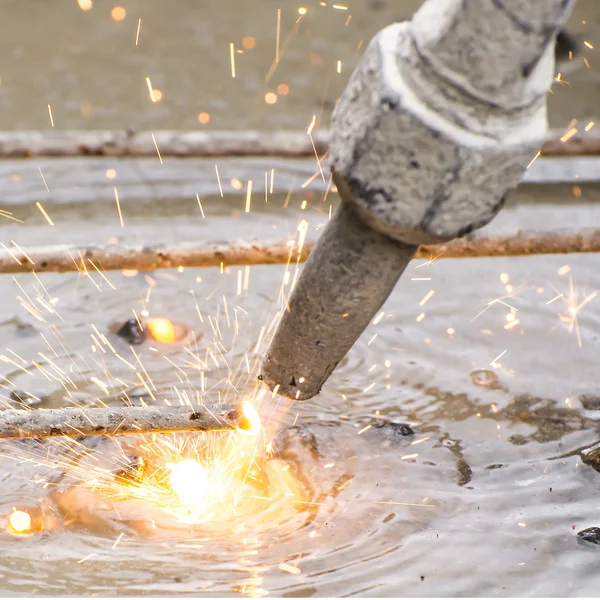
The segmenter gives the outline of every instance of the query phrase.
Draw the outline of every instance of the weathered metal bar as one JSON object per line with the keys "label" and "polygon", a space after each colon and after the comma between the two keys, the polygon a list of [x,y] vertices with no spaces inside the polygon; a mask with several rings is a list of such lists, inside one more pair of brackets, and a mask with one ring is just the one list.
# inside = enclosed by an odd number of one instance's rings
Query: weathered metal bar
{"label": "weathered metal bar", "polygon": [[[54,131],[41,131],[0,132],[0,158],[96,156],[135,157],[156,156],[158,148],[162,157],[253,157],[264,156],[295,157],[313,157],[316,150],[321,156],[329,150],[330,133],[326,130],[314,131],[311,138],[303,131],[266,132],[256,131],[207,131],[159,131],[153,132],[101,131]],[[594,131],[582,132],[551,131],[541,149],[542,156],[600,155],[600,135]]]}
{"label": "weathered metal bar", "polygon": [[[175,244],[154,244],[134,246],[108,245],[64,245],[23,248],[12,247],[9,251],[0,249],[0,274],[35,273],[53,272],[57,273],[90,270],[93,274],[95,267],[101,270],[130,270],[149,271],[182,267],[190,268],[247,265],[271,265],[288,263],[291,245],[282,241],[215,243],[201,242],[190,242]],[[462,258],[516,256],[547,254],[593,253],[600,252],[600,229],[585,229],[580,231],[554,231],[546,232],[522,231],[512,235],[472,235],[442,244],[419,246],[414,257],[429,259],[432,255],[442,258]],[[306,241],[299,256],[294,253],[294,261],[305,262],[314,247],[314,241]]]}
{"label": "weathered metal bar", "polygon": [[166,406],[98,408],[76,408],[21,410],[8,410],[0,412],[0,438],[45,438],[61,436],[74,437],[78,436],[123,435],[157,433],[190,432],[225,430],[232,430],[238,427],[244,428],[244,416],[236,405],[200,406]]}

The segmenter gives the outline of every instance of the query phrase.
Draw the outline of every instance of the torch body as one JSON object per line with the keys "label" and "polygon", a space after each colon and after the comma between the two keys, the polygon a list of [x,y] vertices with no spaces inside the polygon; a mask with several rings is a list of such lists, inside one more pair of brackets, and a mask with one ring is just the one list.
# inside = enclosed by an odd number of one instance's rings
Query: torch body
{"label": "torch body", "polygon": [[263,362],[262,375],[268,387],[291,399],[305,400],[315,395],[385,302],[419,244],[435,244],[463,236],[487,224],[501,209],[509,193],[518,185],[528,165],[543,142],[547,130],[546,97],[554,76],[554,41],[575,3],[569,0],[426,0],[410,22],[394,24],[380,31],[370,43],[338,103],[332,118],[330,151],[331,169],[342,203],[318,241],[294,287]]}

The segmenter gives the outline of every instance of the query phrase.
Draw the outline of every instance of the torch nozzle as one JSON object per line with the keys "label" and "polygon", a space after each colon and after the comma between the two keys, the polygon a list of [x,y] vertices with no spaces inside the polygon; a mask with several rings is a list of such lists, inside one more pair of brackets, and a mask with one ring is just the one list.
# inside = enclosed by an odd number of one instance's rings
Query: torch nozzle
{"label": "torch nozzle", "polygon": [[399,242],[373,230],[363,222],[349,203],[343,201],[322,234],[297,281],[273,339],[266,353],[262,370],[263,379],[270,389],[290,399],[299,400],[311,399],[320,389],[381,308],[416,251],[417,247]]}

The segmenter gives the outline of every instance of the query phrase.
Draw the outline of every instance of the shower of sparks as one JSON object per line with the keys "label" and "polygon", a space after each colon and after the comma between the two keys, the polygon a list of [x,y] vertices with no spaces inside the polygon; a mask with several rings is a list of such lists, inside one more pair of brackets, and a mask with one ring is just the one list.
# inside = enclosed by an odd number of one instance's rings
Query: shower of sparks
{"label": "shower of sparks", "polygon": [[49,225],[54,226],[54,224],[50,217],[43,207],[39,201],[35,203],[37,204],[36,205],[49,224]]}
{"label": "shower of sparks", "polygon": [[586,305],[597,297],[600,292],[596,290],[588,294],[581,298],[583,294],[576,289],[574,283],[573,278],[569,276],[569,290],[568,294],[561,293],[546,303],[548,305],[559,299],[562,300],[566,310],[564,313],[558,313],[559,320],[568,326],[569,333],[575,331],[579,348],[582,348],[582,341],[579,323],[579,317],[582,310]]}
{"label": "shower of sparks", "polygon": [[[201,323],[208,322],[215,336],[201,352],[194,339],[180,344],[185,358],[180,361],[164,356],[175,379],[185,386],[181,390],[173,383],[171,398],[167,398],[145,368],[141,354],[131,346],[127,357],[96,325],[90,324],[92,361],[101,371],[87,376],[86,381],[96,387],[100,397],[95,400],[96,406],[111,406],[115,394],[129,401],[129,390],[136,387],[155,402],[192,405],[218,398],[220,403],[241,402],[245,422],[233,432],[211,432],[194,435],[180,434],[139,436],[138,442],[111,440],[119,450],[118,457],[113,469],[102,467],[98,455],[76,439],[55,438],[40,448],[2,446],[2,455],[18,462],[54,467],[83,492],[98,495],[119,509],[118,502],[130,499],[151,505],[176,521],[193,524],[228,520],[241,514],[252,514],[275,502],[284,502],[292,509],[303,503],[302,492],[297,486],[288,465],[269,467],[278,420],[269,423],[269,435],[263,428],[257,407],[263,400],[274,401],[278,390],[270,394],[256,379],[260,358],[274,331],[276,318],[262,328],[256,347],[245,351],[237,365],[230,364],[226,357],[234,355],[238,329],[238,313],[248,315],[239,305],[232,306],[225,294],[215,316],[203,315],[197,302],[196,307]],[[82,356],[69,353],[55,330],[51,329],[60,346],[54,349],[51,336],[41,335],[51,354],[41,352],[42,361],[31,364],[46,380],[58,382],[70,397],[77,389],[71,373],[81,373],[78,361],[83,360],[87,371],[94,365]],[[152,316],[147,307],[156,280],[147,275],[148,291],[142,311],[132,310],[139,327],[147,330],[152,340],[170,344],[178,336],[176,325],[167,319]],[[62,319],[56,310],[55,300],[34,273],[37,298],[33,296],[13,277],[19,289],[21,305],[43,323],[46,312]],[[303,219],[298,228],[296,241],[290,240],[287,284],[282,285],[280,300],[284,306],[298,272],[309,223]],[[81,254],[72,257],[82,275],[101,292],[99,277],[116,290],[101,267]],[[7,349],[1,360],[26,373],[28,364],[25,359]],[[251,269],[247,266],[237,271],[237,291],[248,290]],[[105,358],[112,354],[127,371],[117,377],[106,368]],[[210,381],[208,367],[211,363],[226,370],[224,378]],[[67,354],[73,364],[66,370],[55,360]],[[121,469],[132,474],[132,480],[116,475]],[[231,344],[226,344],[226,330],[233,333]],[[274,467],[279,474],[265,475]],[[121,542],[121,536],[116,539],[113,549]],[[10,385],[10,381],[2,377],[2,382]],[[222,274],[230,272],[222,266]],[[80,560],[89,560],[94,554]]]}
{"label": "shower of sparks", "polygon": [[135,42],[135,46],[138,46],[140,33],[142,20],[141,16],[138,20],[137,28],[136,33]]}
{"label": "shower of sparks", "polygon": [[55,126],[53,117],[51,105],[49,103],[48,106],[48,110],[50,122],[52,127],[54,127]]}
{"label": "shower of sparks", "polygon": [[114,188],[114,193],[118,212],[120,224],[123,229],[124,227],[124,223],[120,204],[117,187]]}

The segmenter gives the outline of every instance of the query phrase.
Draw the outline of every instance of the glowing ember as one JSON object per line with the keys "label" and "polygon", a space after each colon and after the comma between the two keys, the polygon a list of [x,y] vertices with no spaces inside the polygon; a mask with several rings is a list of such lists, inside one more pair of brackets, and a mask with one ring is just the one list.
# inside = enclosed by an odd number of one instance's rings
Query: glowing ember
{"label": "glowing ember", "polygon": [[171,343],[175,342],[177,338],[174,324],[166,318],[155,318],[153,319],[148,319],[147,324],[147,328],[153,338],[157,341],[164,343]]}
{"label": "glowing ember", "polygon": [[177,464],[170,463],[166,466],[171,469],[169,482],[173,491],[183,503],[193,503],[202,500],[206,495],[209,490],[207,473],[204,468],[195,460],[185,460]]}
{"label": "glowing ember", "polygon": [[116,21],[122,21],[125,19],[126,15],[126,10],[124,7],[120,6],[116,6],[112,8],[111,13],[111,18]]}
{"label": "glowing ember", "polygon": [[10,515],[9,520],[10,525],[14,532],[19,533],[28,532],[31,528],[31,517],[26,511],[16,510]]}
{"label": "glowing ember", "polygon": [[242,410],[243,418],[238,428],[238,431],[245,434],[255,436],[260,433],[261,423],[260,416],[252,404],[248,401],[244,401],[242,404]]}

